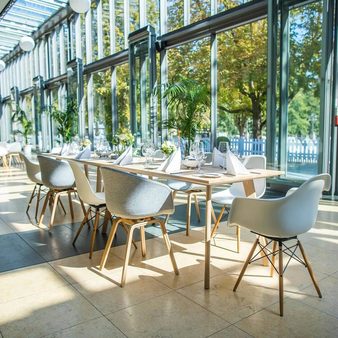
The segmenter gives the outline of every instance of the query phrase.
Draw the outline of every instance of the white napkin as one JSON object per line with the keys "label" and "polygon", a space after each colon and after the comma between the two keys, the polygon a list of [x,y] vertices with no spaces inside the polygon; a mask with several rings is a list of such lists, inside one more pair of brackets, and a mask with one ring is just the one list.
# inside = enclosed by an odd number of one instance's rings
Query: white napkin
{"label": "white napkin", "polygon": [[226,158],[225,154],[221,152],[216,148],[213,149],[212,158],[212,166],[220,168],[218,167],[226,168]]}
{"label": "white napkin", "polygon": [[91,151],[90,148],[86,148],[84,149],[78,153],[75,157],[75,159],[90,159],[91,155]]}
{"label": "white napkin", "polygon": [[129,146],[113,163],[117,165],[126,165],[132,163],[133,158],[132,153],[132,146]]}
{"label": "white napkin", "polygon": [[62,150],[62,148],[60,147],[53,147],[50,152],[52,154],[60,155]]}
{"label": "white napkin", "polygon": [[169,157],[169,158],[164,161],[157,170],[163,171],[167,173],[176,172],[174,171],[179,171],[181,167],[181,152],[179,148],[178,150],[174,151]]}
{"label": "white napkin", "polygon": [[229,149],[226,153],[227,173],[233,175],[249,174],[249,171],[239,160]]}

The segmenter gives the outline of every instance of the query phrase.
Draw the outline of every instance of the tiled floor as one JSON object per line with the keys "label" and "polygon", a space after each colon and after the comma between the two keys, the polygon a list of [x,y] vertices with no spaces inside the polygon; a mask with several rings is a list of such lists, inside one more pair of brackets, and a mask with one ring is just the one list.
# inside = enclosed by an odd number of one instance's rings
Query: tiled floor
{"label": "tiled floor", "polygon": [[[186,337],[338,337],[338,204],[325,201],[321,203],[316,227],[301,238],[317,277],[323,294],[322,300],[317,297],[306,270],[297,263],[290,263],[285,278],[285,314],[282,319],[278,314],[278,277],[269,278],[269,269],[258,264],[252,264],[235,294],[232,289],[254,236],[243,228],[241,253],[237,255],[234,229],[228,229],[224,222],[212,244],[211,288],[207,292],[203,287],[204,258],[203,227],[194,227],[189,238],[181,230],[184,225],[184,205],[180,204],[168,227],[180,272],[180,276],[175,276],[162,239],[158,237],[156,229],[148,229],[147,256],[143,259],[138,249],[133,252],[125,288],[119,287],[124,254],[124,233],[120,233],[108,259],[107,267],[101,272],[97,268],[103,250],[95,251],[92,260],[88,259],[88,241],[90,233],[86,231],[82,234],[76,247],[72,247],[71,242],[81,217],[81,208],[76,204],[76,221],[73,225],[68,214],[57,213],[56,225],[49,233],[45,226],[40,229],[25,214],[27,199],[32,188],[22,171],[14,169],[7,171],[0,169],[0,272],[0,336],[7,337]],[[98,249],[102,249],[106,238],[100,234],[96,243]],[[179,202],[184,202],[184,196],[179,196]],[[199,225],[194,218],[193,224]],[[48,223],[48,215],[44,223]]]}

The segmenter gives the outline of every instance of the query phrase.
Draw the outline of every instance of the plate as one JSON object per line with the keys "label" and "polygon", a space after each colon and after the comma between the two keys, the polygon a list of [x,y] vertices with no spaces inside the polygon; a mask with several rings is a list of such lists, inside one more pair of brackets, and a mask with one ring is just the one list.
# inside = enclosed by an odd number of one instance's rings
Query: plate
{"label": "plate", "polygon": [[211,178],[217,178],[222,177],[222,174],[216,173],[203,173],[202,174],[198,174],[196,175],[200,177]]}

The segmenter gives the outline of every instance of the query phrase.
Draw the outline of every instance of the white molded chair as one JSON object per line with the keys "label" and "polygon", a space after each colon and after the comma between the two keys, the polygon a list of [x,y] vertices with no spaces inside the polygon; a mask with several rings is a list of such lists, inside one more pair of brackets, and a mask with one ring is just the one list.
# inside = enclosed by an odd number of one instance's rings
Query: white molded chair
{"label": "white molded chair", "polygon": [[[219,192],[212,194],[212,202],[223,206],[212,230],[212,236],[215,236],[217,230],[221,221],[224,211],[228,212],[232,204],[233,200],[237,197],[246,197],[244,188],[243,183],[233,183],[229,188]],[[266,157],[262,155],[250,155],[245,158],[243,164],[247,169],[266,169]],[[254,185],[256,194],[256,198],[260,198],[264,195],[266,188],[266,178],[260,179],[254,179]],[[237,238],[237,252],[241,251],[240,250],[240,229],[238,226],[236,230]]]}
{"label": "white molded chair", "polygon": [[[176,275],[179,274],[170,241],[166,229],[166,224],[170,215],[174,213],[174,206],[172,192],[169,187],[161,183],[154,181],[132,174],[109,168],[101,168],[102,172],[105,190],[105,195],[107,207],[110,213],[116,217],[113,222],[112,228],[100,263],[100,270],[104,268],[117,228],[121,223],[128,227],[128,231],[125,258],[122,274],[121,283],[121,287],[125,284],[127,268],[129,263],[131,245],[134,231],[136,228],[140,228],[142,257],[146,255],[145,231],[144,227],[149,224],[159,223],[160,225],[165,243]],[[165,216],[165,219],[159,218],[159,216]]]}
{"label": "white molded chair", "polygon": [[[318,211],[318,207],[322,192],[330,189],[331,177],[327,174],[322,174],[313,177],[304,183],[297,189],[288,194],[282,198],[266,200],[266,199],[235,198],[230,211],[228,221],[230,225],[245,227],[258,236],[250,252],[234,287],[235,292],[249,264],[259,259],[258,255],[262,253],[263,258],[268,258],[271,264],[270,274],[273,275],[273,271],[276,270],[279,276],[279,292],[280,316],[283,316],[283,275],[288,263],[283,265],[283,253],[296,260],[301,263],[307,268],[318,295],[321,299],[322,296],[310,265],[298,236],[310,230],[314,225],[316,221]],[[297,241],[295,245],[288,246],[284,243],[292,239]],[[299,247],[303,259],[294,254]],[[278,269],[275,265],[275,258],[278,254],[279,260]],[[269,242],[260,243],[260,236]],[[268,247],[269,243],[273,243],[272,252]],[[260,251],[254,255],[257,245]]]}
{"label": "white molded chair", "polygon": [[41,190],[43,186],[43,183],[41,177],[41,172],[39,163],[36,163],[30,160],[27,156],[22,153],[20,153],[20,157],[21,159],[24,163],[26,168],[26,172],[28,177],[35,185],[30,198],[26,211],[27,214],[29,210],[33,199],[36,197],[36,202],[35,219],[37,219],[37,216],[39,207]]}
{"label": "white molded chair", "polygon": [[46,186],[49,190],[45,198],[44,204],[41,213],[39,222],[39,226],[41,225],[43,220],[47,205],[48,201],[53,206],[49,226],[49,230],[53,226],[57,204],[59,201],[65,213],[66,213],[60,198],[61,194],[66,192],[68,195],[69,205],[72,219],[74,219],[74,214],[71,193],[75,191],[75,179],[72,171],[70,165],[66,161],[62,161],[49,157],[38,155],[38,160],[40,165],[41,173],[41,178],[44,186]]}
{"label": "white molded chair", "polygon": [[[94,192],[87,177],[85,173],[81,168],[80,163],[74,160],[67,160],[74,174],[77,192],[81,201],[89,206],[86,212],[79,228],[73,241],[73,245],[74,245],[81,231],[86,223],[89,224],[89,220],[93,217],[89,217],[93,211],[95,216],[95,218],[90,243],[90,250],[89,257],[91,259],[94,248],[96,234],[99,224],[101,209],[106,207],[105,197],[103,192]],[[105,233],[105,227],[104,230]]]}
{"label": "white molded chair", "polygon": [[21,161],[20,154],[22,150],[22,147],[20,142],[12,142],[14,143],[9,143],[7,147],[8,147],[8,163],[10,168],[14,161],[14,164],[18,164],[22,163]]}

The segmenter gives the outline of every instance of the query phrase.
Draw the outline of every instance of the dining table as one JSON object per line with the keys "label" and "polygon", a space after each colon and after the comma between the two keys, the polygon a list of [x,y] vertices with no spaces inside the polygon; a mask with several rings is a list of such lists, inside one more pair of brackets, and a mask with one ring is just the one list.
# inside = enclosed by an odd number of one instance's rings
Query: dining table
{"label": "dining table", "polygon": [[[97,167],[97,183],[96,187],[97,191],[101,191],[102,187],[102,180],[100,168],[104,167],[113,168],[122,171],[146,176],[152,178],[156,178],[168,180],[175,180],[198,185],[205,187],[205,201],[206,205],[205,220],[205,258],[204,281],[204,288],[209,290],[210,286],[211,232],[211,226],[212,204],[211,200],[213,188],[224,185],[228,185],[242,181],[246,197],[255,198],[255,191],[254,180],[256,179],[277,177],[284,174],[283,171],[267,169],[250,169],[248,173],[244,174],[234,175],[228,174],[224,168],[207,165],[203,166],[200,172],[195,169],[184,168],[173,172],[158,171],[159,163],[155,163],[150,166],[146,166],[143,158],[133,158],[133,162],[127,165],[122,166],[115,164],[113,160],[105,159],[90,159],[77,160],[85,165],[85,167],[92,166]],[[63,158],[61,155],[59,158]]]}

